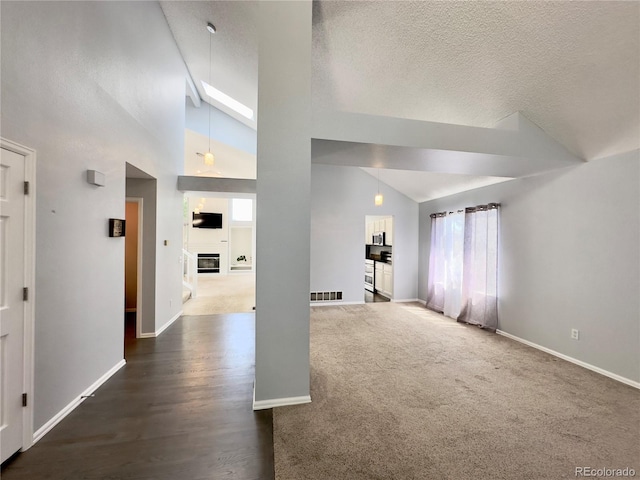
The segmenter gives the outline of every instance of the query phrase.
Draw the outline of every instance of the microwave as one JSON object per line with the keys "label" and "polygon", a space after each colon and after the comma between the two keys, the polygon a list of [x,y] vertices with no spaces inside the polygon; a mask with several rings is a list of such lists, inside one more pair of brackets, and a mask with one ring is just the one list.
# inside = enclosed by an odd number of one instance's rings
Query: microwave
{"label": "microwave", "polygon": [[372,239],[372,245],[378,245],[382,246],[385,245],[385,234],[384,232],[380,232],[378,233],[374,233]]}

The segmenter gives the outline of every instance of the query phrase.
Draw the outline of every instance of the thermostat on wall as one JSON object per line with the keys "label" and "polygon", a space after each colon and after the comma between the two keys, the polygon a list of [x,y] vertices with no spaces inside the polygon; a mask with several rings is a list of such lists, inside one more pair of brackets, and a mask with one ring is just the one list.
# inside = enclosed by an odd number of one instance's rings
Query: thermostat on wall
{"label": "thermostat on wall", "polygon": [[87,179],[88,183],[89,183],[96,186],[104,186],[105,184],[105,175],[102,173],[98,171],[94,170],[87,170]]}

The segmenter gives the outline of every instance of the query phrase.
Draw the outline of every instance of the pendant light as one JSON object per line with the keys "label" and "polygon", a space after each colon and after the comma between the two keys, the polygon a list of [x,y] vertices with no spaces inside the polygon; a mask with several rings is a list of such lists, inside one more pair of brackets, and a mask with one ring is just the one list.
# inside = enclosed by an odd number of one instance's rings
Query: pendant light
{"label": "pendant light", "polygon": [[[209,138],[209,147],[208,151],[204,154],[204,161],[205,165],[209,166],[213,166],[215,161],[214,155],[211,151],[211,111],[212,107],[207,101],[209,116],[208,136]],[[212,46],[212,35],[216,33],[216,27],[211,23],[207,23],[207,31],[210,33],[209,38],[209,84],[211,84],[211,80],[212,60],[211,56]]]}
{"label": "pendant light", "polygon": [[375,195],[374,202],[376,206],[381,206],[383,203],[383,196],[380,192],[380,184],[379,173],[379,169],[378,167],[377,173],[378,181],[378,185],[377,194]]}

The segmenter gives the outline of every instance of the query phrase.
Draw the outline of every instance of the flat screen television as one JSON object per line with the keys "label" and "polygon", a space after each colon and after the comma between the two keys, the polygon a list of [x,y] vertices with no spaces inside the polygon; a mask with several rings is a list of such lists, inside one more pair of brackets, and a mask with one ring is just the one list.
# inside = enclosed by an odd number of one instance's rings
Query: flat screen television
{"label": "flat screen television", "polygon": [[195,213],[194,211],[193,216],[192,226],[195,228],[199,228],[222,229],[222,213],[205,213],[207,212]]}

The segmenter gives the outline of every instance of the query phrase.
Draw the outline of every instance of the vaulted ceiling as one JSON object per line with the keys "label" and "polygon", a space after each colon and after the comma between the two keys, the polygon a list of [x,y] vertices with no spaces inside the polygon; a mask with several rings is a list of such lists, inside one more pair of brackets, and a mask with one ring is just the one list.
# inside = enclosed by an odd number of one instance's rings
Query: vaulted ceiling
{"label": "vaulted ceiling", "polygon": [[[315,1],[313,7],[312,98],[314,110],[333,110],[490,128],[503,118],[518,110],[578,157],[589,160],[640,148],[640,2],[534,1],[521,2],[349,1]],[[199,80],[209,80],[209,34],[204,27],[211,20],[219,31],[213,38],[211,84],[257,111],[257,27],[259,19],[257,2],[178,2],[160,2],[201,98],[208,99]],[[459,181],[475,184],[473,179],[460,177]],[[394,174],[395,183],[402,188],[398,175]],[[243,121],[255,129],[255,122]]]}

